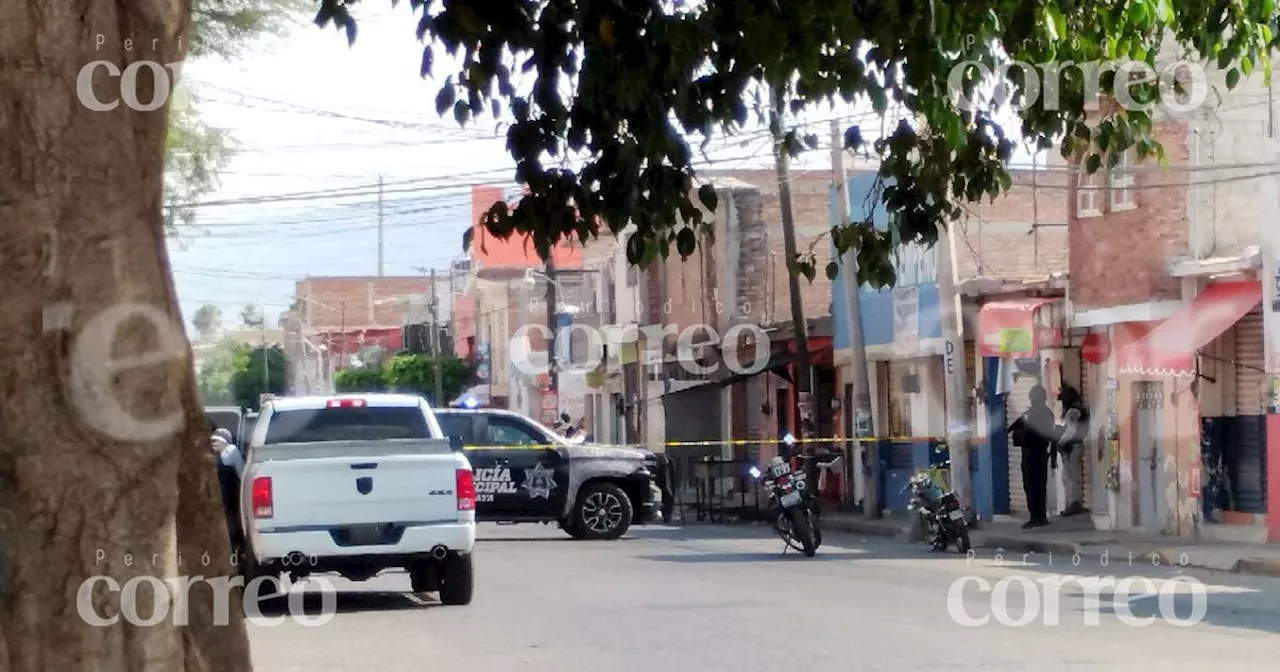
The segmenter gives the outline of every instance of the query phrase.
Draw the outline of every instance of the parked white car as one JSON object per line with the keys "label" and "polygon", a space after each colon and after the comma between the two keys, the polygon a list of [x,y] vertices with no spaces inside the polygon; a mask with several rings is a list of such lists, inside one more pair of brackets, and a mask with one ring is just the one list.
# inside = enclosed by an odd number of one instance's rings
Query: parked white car
{"label": "parked white car", "polygon": [[474,476],[466,455],[443,434],[431,408],[417,395],[366,394],[329,397],[277,398],[265,402],[247,449],[240,504],[246,537],[243,566],[248,578],[287,574],[295,579],[311,574],[334,571],[351,580],[364,581],[389,568],[407,568],[415,592],[439,592],[442,604],[469,605],[473,592],[472,554],[476,538]]}

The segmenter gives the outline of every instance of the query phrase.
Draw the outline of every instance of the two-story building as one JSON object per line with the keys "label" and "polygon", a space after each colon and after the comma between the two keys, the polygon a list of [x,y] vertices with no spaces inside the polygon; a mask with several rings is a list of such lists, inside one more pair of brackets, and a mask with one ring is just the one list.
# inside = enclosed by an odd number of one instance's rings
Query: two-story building
{"label": "two-story building", "polygon": [[1277,235],[1269,217],[1277,211],[1280,186],[1275,168],[1279,154],[1271,93],[1258,75],[1228,92],[1217,72],[1207,100],[1189,112],[1176,114],[1160,107],[1154,132],[1165,148],[1168,169],[1127,152],[1115,169],[1090,176],[1077,169],[1072,184],[1070,321],[1074,331],[1094,345],[1086,396],[1097,412],[1093,430],[1107,465],[1106,487],[1093,500],[1110,502],[1108,516],[1094,516],[1099,527],[1134,528],[1180,536],[1212,536],[1248,540],[1280,539],[1280,515],[1265,516],[1280,494],[1268,485],[1267,472],[1277,470],[1279,434],[1272,428],[1280,325],[1276,311]]}
{"label": "two-story building", "polygon": [[[903,485],[914,471],[947,457],[935,448],[947,430],[945,364],[947,328],[942,322],[941,303],[957,297],[944,295],[938,272],[948,269],[960,306],[955,327],[963,342],[968,416],[960,423],[971,428],[970,466],[975,507],[980,516],[1026,513],[1017,449],[1008,444],[1005,428],[1026,407],[1029,389],[1061,371],[1061,339],[1040,339],[1038,334],[1062,332],[1060,304],[1066,286],[1067,248],[1064,175],[1043,167],[1013,171],[1014,187],[994,203],[971,205],[935,245],[908,244],[896,250],[896,282],[893,288],[873,289],[864,285],[859,290],[860,317],[872,404],[871,430],[878,444],[874,458],[880,461],[882,505],[891,510],[905,507]],[[835,359],[842,388],[842,436],[855,436],[850,339],[843,280],[839,275],[833,290]],[[852,176],[846,186],[851,221],[870,221],[880,229],[891,225],[882,204],[870,197],[877,178],[873,173]],[[833,187],[829,225],[840,223]],[[1007,338],[1008,333],[1031,332],[1030,338]],[[855,480],[855,492],[865,492],[865,484]]]}

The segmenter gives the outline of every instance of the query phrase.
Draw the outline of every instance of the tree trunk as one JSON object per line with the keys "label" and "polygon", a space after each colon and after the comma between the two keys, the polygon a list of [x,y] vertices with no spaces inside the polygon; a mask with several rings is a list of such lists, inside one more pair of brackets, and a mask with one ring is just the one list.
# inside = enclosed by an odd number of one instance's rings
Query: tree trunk
{"label": "tree trunk", "polygon": [[[197,584],[188,591],[185,626],[172,590],[153,598],[153,581],[137,592],[137,615],[144,619],[168,605],[167,617],[148,627],[127,616],[101,628],[87,622],[76,598],[90,577],[110,576],[118,587],[113,592],[101,581],[92,585],[92,607],[105,619],[122,612],[122,587],[133,577],[222,576],[234,573],[208,443],[208,426],[198,405],[189,345],[183,332],[164,243],[161,191],[168,108],[138,112],[123,104],[110,111],[93,111],[79,102],[75,85],[82,66],[97,60],[110,60],[121,70],[139,59],[171,64],[183,59],[191,0],[8,0],[0,3],[0,283],[6,292],[0,312],[0,557],[0,670],[41,671],[245,670],[251,666],[239,592],[234,590],[228,607],[216,604],[210,584]],[[120,79],[99,68],[94,78],[97,97],[105,103],[120,96]],[[138,78],[139,101],[152,101],[153,78],[144,67]]]}

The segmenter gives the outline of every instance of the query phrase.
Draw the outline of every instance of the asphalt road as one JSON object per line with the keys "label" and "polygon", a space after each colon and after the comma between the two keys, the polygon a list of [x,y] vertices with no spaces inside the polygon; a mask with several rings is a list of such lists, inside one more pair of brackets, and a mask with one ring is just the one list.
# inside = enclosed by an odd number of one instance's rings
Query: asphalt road
{"label": "asphalt road", "polygon": [[[472,606],[447,608],[409,593],[408,577],[400,572],[353,585],[335,577],[337,612],[326,624],[307,626],[286,618],[275,625],[250,625],[255,668],[261,672],[374,672],[450,670],[544,672],[587,671],[632,672],[710,670],[758,671],[799,670],[1132,670],[1275,670],[1280,646],[1280,580],[1160,567],[1110,557],[1108,565],[1057,557],[1003,558],[931,554],[923,545],[831,534],[815,559],[781,553],[781,542],[759,527],[638,528],[618,542],[574,542],[554,527],[485,525],[477,551],[477,594]],[[1116,599],[1112,589],[1099,587],[1091,610],[1088,589],[1074,579],[1056,592],[1043,586],[1059,577],[1148,576],[1151,586],[1136,580],[1130,600]],[[1184,626],[1161,618],[1193,620],[1196,599],[1189,581],[1170,579],[1180,574],[1200,582],[1204,612],[1198,623]],[[320,618],[320,595],[312,593],[295,612]],[[983,593],[972,579],[949,600],[951,587],[963,577],[979,577],[996,590]],[[1115,605],[1127,604],[1135,619],[1155,617],[1147,626],[1125,624]],[[1000,624],[1023,617],[1028,601],[1035,603],[1026,626]],[[985,625],[964,626],[957,619],[985,617]],[[268,616],[290,613],[280,604],[266,608]],[[994,597],[1007,576],[1007,601]],[[993,610],[993,602],[1008,604],[1008,614]],[[1143,592],[1166,590],[1163,610],[1161,598]],[[1097,624],[1088,623],[1090,610],[1098,613]]]}

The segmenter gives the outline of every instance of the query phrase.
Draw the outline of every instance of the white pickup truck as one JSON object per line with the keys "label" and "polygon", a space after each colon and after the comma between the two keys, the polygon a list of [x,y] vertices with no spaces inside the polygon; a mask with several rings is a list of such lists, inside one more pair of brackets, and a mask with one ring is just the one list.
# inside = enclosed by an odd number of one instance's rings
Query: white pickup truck
{"label": "white pickup truck", "polygon": [[246,535],[243,564],[246,578],[287,574],[296,579],[313,573],[336,572],[351,580],[364,581],[389,568],[407,568],[414,592],[439,592],[441,602],[448,605],[470,604],[473,591],[472,553],[476,538],[475,508],[476,494],[472,469],[460,446],[445,437],[431,409],[422,398],[410,395],[366,394],[329,397],[276,398],[265,403],[248,445],[241,492],[241,514]]}

